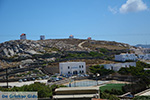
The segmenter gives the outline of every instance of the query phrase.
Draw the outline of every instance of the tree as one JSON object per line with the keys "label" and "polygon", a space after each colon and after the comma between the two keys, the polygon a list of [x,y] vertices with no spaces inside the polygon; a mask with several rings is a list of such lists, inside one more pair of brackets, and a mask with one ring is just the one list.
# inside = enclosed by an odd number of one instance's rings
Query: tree
{"label": "tree", "polygon": [[95,65],[90,67],[90,72],[94,74],[100,73],[98,74],[102,75],[108,75],[114,73],[114,71],[109,69],[105,69],[103,65],[102,66],[98,65]]}

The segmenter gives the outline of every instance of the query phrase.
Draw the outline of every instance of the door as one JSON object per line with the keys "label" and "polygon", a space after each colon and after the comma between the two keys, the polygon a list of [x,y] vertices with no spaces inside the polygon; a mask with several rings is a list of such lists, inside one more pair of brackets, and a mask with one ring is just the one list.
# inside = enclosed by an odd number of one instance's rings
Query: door
{"label": "door", "polygon": [[79,73],[75,70],[76,71],[73,71],[74,76],[75,75]]}

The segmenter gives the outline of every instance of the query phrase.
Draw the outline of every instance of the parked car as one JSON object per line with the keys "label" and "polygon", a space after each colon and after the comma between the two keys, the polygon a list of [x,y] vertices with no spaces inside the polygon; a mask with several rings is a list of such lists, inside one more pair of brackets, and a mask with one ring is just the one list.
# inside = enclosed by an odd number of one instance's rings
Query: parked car
{"label": "parked car", "polygon": [[35,78],[31,78],[31,80],[35,80]]}
{"label": "parked car", "polygon": [[61,79],[57,78],[56,77],[56,81],[59,81]]}
{"label": "parked car", "polygon": [[49,79],[48,82],[54,82],[57,81],[53,79]]}
{"label": "parked car", "polygon": [[50,77],[47,75],[44,77],[47,79]]}
{"label": "parked car", "polygon": [[42,80],[42,78],[40,77],[36,78],[39,80]]}
{"label": "parked car", "polygon": [[28,79],[23,79],[24,82],[28,81],[26,80]]}
{"label": "parked car", "polygon": [[23,82],[23,80],[21,79],[19,79],[19,82]]}
{"label": "parked car", "polygon": [[85,77],[88,77],[90,75],[84,74]]}

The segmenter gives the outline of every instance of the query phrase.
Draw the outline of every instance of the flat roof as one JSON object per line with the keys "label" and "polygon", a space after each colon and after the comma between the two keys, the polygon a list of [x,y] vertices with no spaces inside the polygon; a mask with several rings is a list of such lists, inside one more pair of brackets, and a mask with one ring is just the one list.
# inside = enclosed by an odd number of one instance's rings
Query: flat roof
{"label": "flat roof", "polygon": [[73,63],[86,63],[84,62],[63,62],[58,64],[62,64]]}
{"label": "flat roof", "polygon": [[57,88],[55,91],[55,92],[60,91],[74,91],[79,90],[81,91],[84,90],[82,91],[87,90],[99,90],[99,87],[63,87],[61,88]]}
{"label": "flat roof", "polygon": [[95,94],[80,94],[82,95],[78,94],[76,95],[55,95],[52,97],[56,99],[65,98],[91,98],[97,95]]}

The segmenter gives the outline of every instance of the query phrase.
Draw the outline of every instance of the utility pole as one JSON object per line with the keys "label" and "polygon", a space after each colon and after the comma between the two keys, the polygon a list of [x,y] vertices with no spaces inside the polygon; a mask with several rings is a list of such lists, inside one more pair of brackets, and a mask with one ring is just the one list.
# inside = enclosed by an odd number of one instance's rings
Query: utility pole
{"label": "utility pole", "polygon": [[76,79],[74,77],[74,87],[76,87]]}
{"label": "utility pole", "polygon": [[98,77],[101,75],[98,73],[97,72],[96,77],[97,87],[98,85]]}

